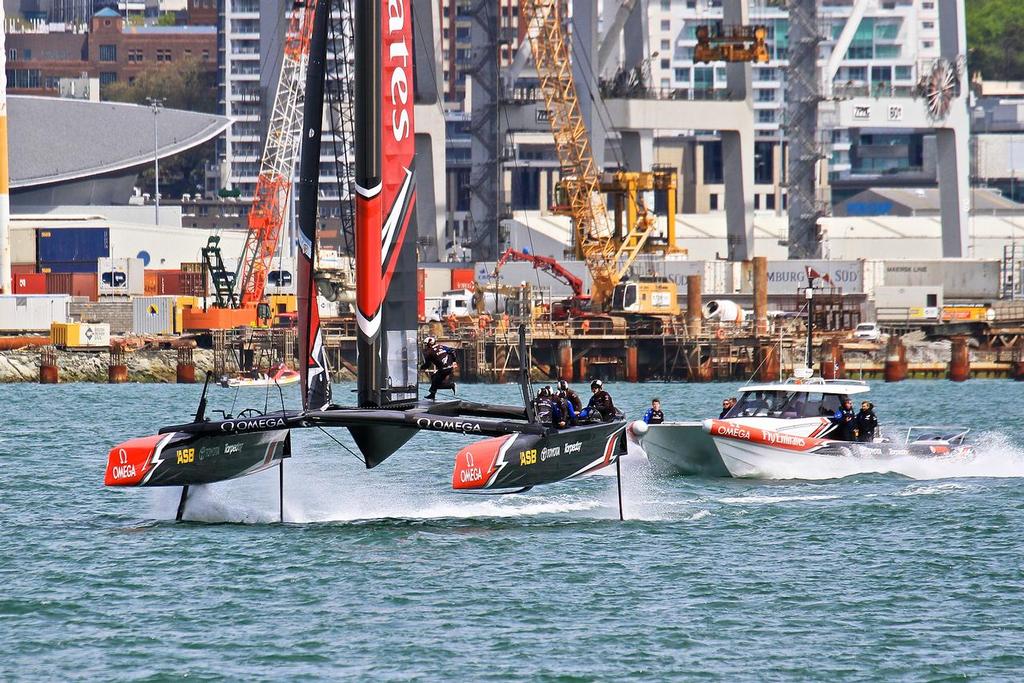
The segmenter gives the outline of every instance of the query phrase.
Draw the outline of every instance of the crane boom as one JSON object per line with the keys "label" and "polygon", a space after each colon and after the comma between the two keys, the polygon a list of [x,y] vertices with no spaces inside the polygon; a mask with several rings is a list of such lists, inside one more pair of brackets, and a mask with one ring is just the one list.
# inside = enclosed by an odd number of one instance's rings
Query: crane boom
{"label": "crane boom", "polygon": [[588,133],[579,104],[579,98],[569,58],[569,48],[563,24],[563,0],[522,0],[520,16],[525,19],[536,68],[562,172],[560,185],[565,194],[574,227],[576,243],[593,277],[592,297],[597,307],[602,307],[609,299],[615,286],[624,276],[643,248],[654,227],[654,220],[639,201],[637,224],[626,226],[624,238],[618,239],[615,234],[600,192],[601,171],[595,165]]}
{"label": "crane boom", "polygon": [[286,216],[297,156],[305,86],[305,74],[317,0],[300,0],[292,6],[292,14],[286,34],[280,76],[275,96],[252,207],[249,214],[247,238],[240,258],[241,307],[258,304],[263,296],[272,259],[276,251]]}
{"label": "crane boom", "polygon": [[535,269],[543,270],[559,281],[569,286],[577,299],[584,298],[585,294],[582,280],[551,257],[530,254],[510,248],[507,248],[496,263],[494,274],[496,275],[505,264],[510,261],[515,261],[531,263]]}

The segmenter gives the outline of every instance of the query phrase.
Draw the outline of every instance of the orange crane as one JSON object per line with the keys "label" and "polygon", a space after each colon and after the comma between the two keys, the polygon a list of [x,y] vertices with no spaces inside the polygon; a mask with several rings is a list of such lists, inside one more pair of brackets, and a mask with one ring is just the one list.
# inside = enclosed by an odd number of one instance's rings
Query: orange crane
{"label": "orange crane", "polygon": [[[305,84],[305,74],[317,0],[300,0],[292,5],[292,13],[285,38],[282,63],[253,202],[248,219],[248,232],[239,263],[239,276],[236,280],[215,267],[211,270],[218,295],[218,304],[206,311],[194,309],[186,312],[184,323],[185,329],[220,329],[256,324],[258,307],[264,296],[268,275],[286,217],[298,150]],[[238,299],[234,295],[234,281],[240,283]],[[217,251],[215,260],[220,261],[219,250],[211,239],[211,246]],[[226,288],[228,296],[222,301],[220,294]]]}

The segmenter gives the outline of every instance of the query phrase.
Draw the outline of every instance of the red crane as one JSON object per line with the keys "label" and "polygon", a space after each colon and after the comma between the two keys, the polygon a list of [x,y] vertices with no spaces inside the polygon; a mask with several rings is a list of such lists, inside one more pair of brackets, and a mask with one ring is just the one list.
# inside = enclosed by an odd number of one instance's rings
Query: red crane
{"label": "red crane", "polygon": [[585,293],[583,281],[552,257],[535,255],[509,248],[497,260],[493,276],[497,277],[502,267],[509,261],[516,261],[530,263],[536,269],[544,271],[555,279],[571,288],[573,295],[552,309],[552,314],[556,319],[568,316],[578,317],[590,315],[591,296]]}

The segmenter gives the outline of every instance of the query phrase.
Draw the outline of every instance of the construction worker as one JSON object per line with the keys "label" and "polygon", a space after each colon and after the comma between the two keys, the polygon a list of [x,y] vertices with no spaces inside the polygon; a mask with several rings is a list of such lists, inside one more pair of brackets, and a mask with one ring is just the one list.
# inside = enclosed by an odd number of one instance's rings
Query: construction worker
{"label": "construction worker", "polygon": [[455,371],[458,367],[454,351],[446,346],[438,344],[435,338],[431,336],[426,338],[424,342],[424,361],[419,369],[426,370],[433,366],[434,371],[431,377],[430,387],[426,399],[435,400],[437,389],[451,389],[454,395],[456,391],[456,384],[452,379]]}

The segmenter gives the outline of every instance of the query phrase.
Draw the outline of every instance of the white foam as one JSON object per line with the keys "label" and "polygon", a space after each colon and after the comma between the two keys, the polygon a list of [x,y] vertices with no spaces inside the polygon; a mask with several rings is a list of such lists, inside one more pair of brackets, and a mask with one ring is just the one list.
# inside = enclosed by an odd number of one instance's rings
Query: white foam
{"label": "white foam", "polygon": [[718,502],[729,504],[770,504],[794,502],[833,500],[839,498],[839,496],[829,495],[800,495],[782,496],[748,495],[750,496],[728,497],[718,499]]}

